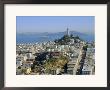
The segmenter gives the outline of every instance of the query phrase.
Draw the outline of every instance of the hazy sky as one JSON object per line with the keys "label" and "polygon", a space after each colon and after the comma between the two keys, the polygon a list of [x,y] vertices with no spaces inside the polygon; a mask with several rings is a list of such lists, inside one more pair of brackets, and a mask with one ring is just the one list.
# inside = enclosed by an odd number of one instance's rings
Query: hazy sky
{"label": "hazy sky", "polygon": [[17,16],[16,19],[16,23],[17,27],[16,25],[17,32],[59,32],[66,31],[67,26],[68,27],[70,31],[75,31],[87,33],[94,33],[95,27],[95,17],[93,16]]}

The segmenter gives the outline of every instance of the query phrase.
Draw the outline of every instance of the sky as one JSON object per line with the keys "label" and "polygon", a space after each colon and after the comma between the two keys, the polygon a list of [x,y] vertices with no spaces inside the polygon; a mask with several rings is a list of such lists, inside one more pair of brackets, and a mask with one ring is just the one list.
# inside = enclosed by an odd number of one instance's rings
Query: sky
{"label": "sky", "polygon": [[75,31],[85,33],[91,34],[91,33],[93,34],[95,30],[95,17],[93,16],[16,16],[16,27],[17,33],[26,32],[42,32],[40,33],[45,32],[62,32],[66,31],[67,27],[68,27],[70,31]]}

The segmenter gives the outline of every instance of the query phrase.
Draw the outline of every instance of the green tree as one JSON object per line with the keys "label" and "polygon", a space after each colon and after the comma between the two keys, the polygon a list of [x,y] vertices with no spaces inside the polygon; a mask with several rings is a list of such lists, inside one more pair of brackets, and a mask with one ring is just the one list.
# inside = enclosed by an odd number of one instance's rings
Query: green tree
{"label": "green tree", "polygon": [[22,73],[26,74],[26,68],[23,68],[22,71]]}
{"label": "green tree", "polygon": [[21,66],[19,66],[18,69],[21,69]]}
{"label": "green tree", "polygon": [[87,51],[88,45],[84,45],[86,46],[83,46],[83,50]]}
{"label": "green tree", "polygon": [[71,39],[74,38],[72,33],[70,36]]}
{"label": "green tree", "polygon": [[74,38],[79,39],[80,39],[78,35]]}

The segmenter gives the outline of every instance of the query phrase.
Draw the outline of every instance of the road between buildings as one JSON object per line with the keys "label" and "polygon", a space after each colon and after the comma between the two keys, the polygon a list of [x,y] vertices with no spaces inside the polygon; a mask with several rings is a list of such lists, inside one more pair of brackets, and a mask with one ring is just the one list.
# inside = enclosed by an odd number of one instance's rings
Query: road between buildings
{"label": "road between buildings", "polygon": [[82,58],[82,54],[83,50],[82,52],[83,47],[83,45],[80,50],[79,55],[77,59],[76,63],[73,69],[73,75],[76,75],[78,67],[79,67],[79,64]]}

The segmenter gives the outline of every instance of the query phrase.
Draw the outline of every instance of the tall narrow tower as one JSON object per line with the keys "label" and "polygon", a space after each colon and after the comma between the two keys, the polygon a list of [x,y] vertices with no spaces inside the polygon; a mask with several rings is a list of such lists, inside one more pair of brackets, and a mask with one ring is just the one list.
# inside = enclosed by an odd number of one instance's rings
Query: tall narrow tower
{"label": "tall narrow tower", "polygon": [[67,26],[67,34],[69,37],[69,30]]}

